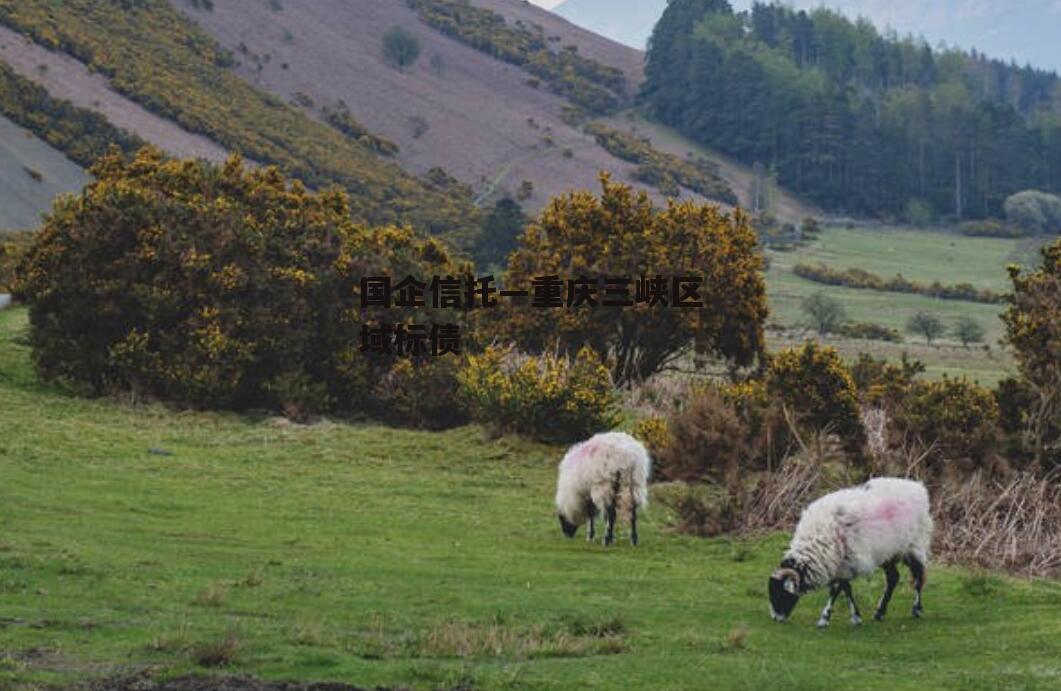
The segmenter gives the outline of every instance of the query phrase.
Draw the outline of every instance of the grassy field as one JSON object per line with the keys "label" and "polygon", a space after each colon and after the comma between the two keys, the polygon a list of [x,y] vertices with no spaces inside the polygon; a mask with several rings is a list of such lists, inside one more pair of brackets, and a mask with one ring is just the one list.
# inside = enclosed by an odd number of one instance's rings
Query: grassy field
{"label": "grassy field", "polygon": [[[795,275],[791,268],[799,263],[824,263],[835,269],[860,268],[887,278],[899,273],[909,279],[925,283],[937,280],[945,284],[968,282],[981,289],[1005,292],[1008,286],[1006,265],[1017,260],[1023,247],[1018,240],[965,237],[938,231],[883,228],[861,229],[827,228],[816,241],[794,252],[770,252],[771,266],[767,276],[772,322],[791,328],[807,323],[800,304],[807,297],[822,290],[843,303],[851,320],[878,324],[897,329],[907,341],[902,344],[840,340],[836,344],[847,355],[854,357],[861,350],[896,359],[904,350],[926,363],[932,376],[965,374],[986,384],[993,384],[1013,371],[1012,359],[998,344],[1005,332],[999,317],[1003,306],[960,301],[940,300],[924,296],[821,285]],[[950,329],[961,316],[970,316],[986,328],[985,343],[991,346],[989,354],[979,346],[963,349],[949,333],[936,347],[926,347],[922,338],[906,332],[907,320],[921,310],[939,316]],[[781,342],[795,339],[790,333]]]}
{"label": "grassy field", "polygon": [[[559,449],[507,439],[487,441],[476,427],[435,434],[393,430],[373,425],[336,424],[296,427],[274,420],[134,407],[123,401],[78,399],[35,380],[20,339],[25,312],[0,311],[0,688],[33,688],[147,665],[172,675],[198,669],[197,659],[234,654],[228,669],[268,677],[438,688],[464,684],[477,688],[801,689],[1055,689],[1061,677],[1061,585],[1053,581],[1023,582],[946,567],[930,571],[923,621],[908,616],[909,589],[901,587],[889,621],[853,629],[841,615],[825,633],[812,628],[823,595],[806,598],[790,624],[776,625],[767,616],[764,582],[784,546],[783,535],[747,543],[682,537],[665,531],[666,512],[656,504],[645,518],[641,546],[608,549],[561,537],[549,507]],[[882,584],[879,576],[855,586],[866,610]]]}

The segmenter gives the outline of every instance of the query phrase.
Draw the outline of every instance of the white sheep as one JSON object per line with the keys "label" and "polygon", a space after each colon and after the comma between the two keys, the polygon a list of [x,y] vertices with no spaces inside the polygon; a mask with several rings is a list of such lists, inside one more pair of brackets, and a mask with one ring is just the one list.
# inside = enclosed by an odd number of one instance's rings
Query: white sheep
{"label": "white sheep", "polygon": [[861,624],[861,617],[850,586],[850,580],[871,573],[879,566],[885,570],[887,584],[874,616],[879,621],[884,617],[893,592],[899,579],[897,564],[902,561],[909,567],[916,594],[912,612],[914,617],[920,617],[922,612],[921,592],[923,588],[933,529],[927,490],[921,482],[894,478],[875,478],[857,487],[840,490],[819,498],[804,509],[788,550],[779,567],[769,578],[770,611],[776,621],[783,621],[791,613],[802,594],[830,585],[830,597],[818,621],[819,628],[828,627],[833,605],[840,592],[845,593],[849,602],[852,624]]}
{"label": "white sheep", "polygon": [[629,518],[632,544],[637,545],[637,510],[647,504],[647,485],[652,461],[644,446],[628,434],[613,432],[599,434],[570,448],[559,465],[556,505],[562,530],[567,537],[574,537],[579,525],[589,519],[588,539],[592,541],[595,537],[594,519],[602,513],[605,517],[606,523],[605,546],[614,543],[614,530],[617,513]]}

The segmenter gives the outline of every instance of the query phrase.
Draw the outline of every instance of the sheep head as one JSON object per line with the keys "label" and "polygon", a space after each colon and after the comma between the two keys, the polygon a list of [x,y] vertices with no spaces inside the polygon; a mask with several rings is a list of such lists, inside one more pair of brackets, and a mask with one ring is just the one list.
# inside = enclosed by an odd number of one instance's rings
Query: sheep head
{"label": "sheep head", "polygon": [[578,530],[578,524],[568,521],[563,514],[558,514],[559,521],[563,532],[566,537],[573,538]]}
{"label": "sheep head", "polygon": [[790,615],[798,602],[801,594],[801,576],[795,569],[783,564],[781,568],[777,569],[770,577],[768,583],[768,591],[770,603],[771,613],[775,621],[782,622]]}

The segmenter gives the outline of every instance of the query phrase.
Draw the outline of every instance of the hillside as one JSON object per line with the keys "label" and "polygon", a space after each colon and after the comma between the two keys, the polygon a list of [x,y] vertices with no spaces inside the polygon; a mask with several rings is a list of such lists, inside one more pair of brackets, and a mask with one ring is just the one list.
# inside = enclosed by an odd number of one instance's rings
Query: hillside
{"label": "hillside", "polygon": [[716,148],[747,164],[759,164],[775,172],[780,184],[811,199],[830,211],[880,218],[896,218],[924,224],[940,218],[960,220],[1002,216],[1005,199],[1025,189],[1061,191],[1061,82],[1054,73],[1019,67],[981,54],[928,46],[821,9],[808,14],[779,3],[755,6],[754,13],[735,13],[725,0],[673,0],[657,25],[647,60],[642,102],[654,117],[676,128],[694,140]]}
{"label": "hillside", "polygon": [[[365,207],[370,218],[395,219],[394,213],[371,210],[383,204],[408,210],[419,205],[411,197],[434,194],[403,178],[393,162],[412,175],[432,177],[429,187],[465,194],[436,169],[441,169],[466,186],[481,207],[506,194],[521,194],[523,206],[533,213],[550,198],[574,188],[596,189],[598,171],[609,170],[618,179],[640,186],[637,161],[621,160],[602,148],[573,115],[571,103],[522,69],[446,36],[421,21],[406,2],[313,2],[297,0],[279,4],[215,2],[209,12],[204,4],[174,0],[170,5],[222,44],[210,65],[208,52],[194,59],[155,32],[173,26],[193,43],[210,40],[195,29],[181,26],[164,0],[152,0],[125,14],[89,13],[86,2],[68,3],[57,18],[41,13],[37,3],[0,5],[0,62],[22,78],[43,87],[51,97],[105,117],[109,123],[176,156],[218,160],[234,150],[253,160],[279,163],[313,185],[336,181],[353,191],[356,205]],[[540,31],[552,47],[569,46],[581,57],[620,71],[628,95],[635,94],[643,76],[643,54],[586,30],[530,4],[508,0],[476,0],[475,9],[496,11],[512,30]],[[382,60],[380,36],[395,25],[408,29],[422,44],[422,59],[401,72]],[[456,214],[436,202],[432,220],[403,215],[437,232],[461,226],[458,236],[468,242],[472,213]],[[745,202],[750,173],[729,161],[716,160],[721,180],[696,189],[729,186]],[[670,136],[659,135],[651,145],[674,157],[668,165],[678,165],[695,148],[699,157],[714,160],[717,156],[703,148],[669,145]],[[148,74],[163,74],[189,96],[181,100],[149,81]],[[699,195],[671,184],[648,186],[659,202],[664,194]],[[355,145],[326,122],[337,113],[349,119],[347,133],[358,140]],[[364,155],[363,147],[378,150],[391,142],[390,158]],[[104,45],[114,46],[133,58],[118,61]],[[605,121],[617,130],[629,130],[617,117]],[[382,201],[396,193],[407,200]],[[330,141],[329,147],[316,146],[314,140]],[[42,197],[36,212],[49,208]]]}
{"label": "hillside", "polygon": [[19,229],[35,227],[40,223],[40,211],[50,208],[52,200],[57,194],[74,192],[80,189],[88,179],[87,174],[64,155],[8,119],[0,116],[0,229]]}
{"label": "hillside", "polygon": [[62,52],[47,49],[8,27],[0,24],[0,61],[17,74],[43,87],[52,97],[68,101],[75,106],[101,114],[114,126],[131,132],[143,140],[177,157],[194,157],[217,161],[224,159],[227,153],[224,148],[204,136],[192,134],[172,120],[158,115],[116,91],[102,74],[90,71],[84,63]]}
{"label": "hillside", "polygon": [[419,180],[377,154],[372,137],[352,136],[308,119],[295,108],[257,90],[229,70],[235,58],[186,21],[165,0],[139,0],[132,4],[100,3],[78,0],[57,5],[45,2],[4,2],[0,2],[0,19],[5,25],[33,38],[36,43],[58,49],[108,78],[109,86],[159,116],[177,122],[187,130],[262,163],[276,164],[314,188],[336,184],[351,192],[352,212],[359,218],[371,223],[406,222],[430,233],[447,233],[460,242],[474,235],[476,216],[469,197],[443,180]]}
{"label": "hillside", "polygon": [[[606,168],[630,183],[629,165],[610,156],[587,135],[563,121],[568,100],[529,84],[531,74],[449,38],[421,22],[406,2],[376,2],[372,0],[286,0],[278,11],[263,3],[215,3],[213,11],[202,11],[180,2],[174,5],[240,58],[235,71],[256,86],[289,101],[302,101],[306,114],[323,120],[321,109],[346,103],[352,115],[370,130],[398,143],[397,162],[418,175],[438,166],[474,188],[483,201],[505,189],[513,193],[527,180],[535,191],[525,204],[533,209],[571,188],[596,188],[598,171]],[[546,12],[514,2],[479,2],[475,5],[500,11],[512,22],[540,23],[547,34],[578,45],[580,54],[620,68],[633,85],[640,76],[641,54],[576,28]],[[382,59],[381,36],[395,26],[406,28],[422,44],[421,59],[401,73]]]}

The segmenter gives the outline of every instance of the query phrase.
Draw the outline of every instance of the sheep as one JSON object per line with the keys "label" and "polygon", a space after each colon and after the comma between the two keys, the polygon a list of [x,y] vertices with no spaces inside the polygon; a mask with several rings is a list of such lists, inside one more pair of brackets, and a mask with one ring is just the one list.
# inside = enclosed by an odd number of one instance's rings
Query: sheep
{"label": "sheep", "polygon": [[870,573],[880,565],[886,573],[886,586],[873,618],[882,621],[899,578],[897,563],[902,560],[910,570],[915,596],[912,613],[916,619],[922,615],[922,595],[933,529],[927,490],[921,482],[895,478],[875,478],[857,487],[840,490],[819,498],[804,509],[788,550],[779,567],[770,577],[768,590],[772,617],[780,623],[791,614],[802,594],[830,585],[830,596],[816,624],[820,628],[828,627],[835,598],[843,591],[848,600],[852,624],[861,624],[861,617],[851,589],[850,580]]}
{"label": "sheep", "polygon": [[570,448],[560,463],[556,499],[559,521],[563,532],[569,539],[574,537],[580,524],[588,519],[589,525],[588,540],[595,540],[595,518],[603,512],[606,522],[605,546],[613,544],[617,513],[628,518],[631,532],[630,537],[632,545],[638,544],[637,521],[637,510],[647,504],[647,485],[651,467],[651,459],[644,446],[628,434],[613,432],[599,434]]}

